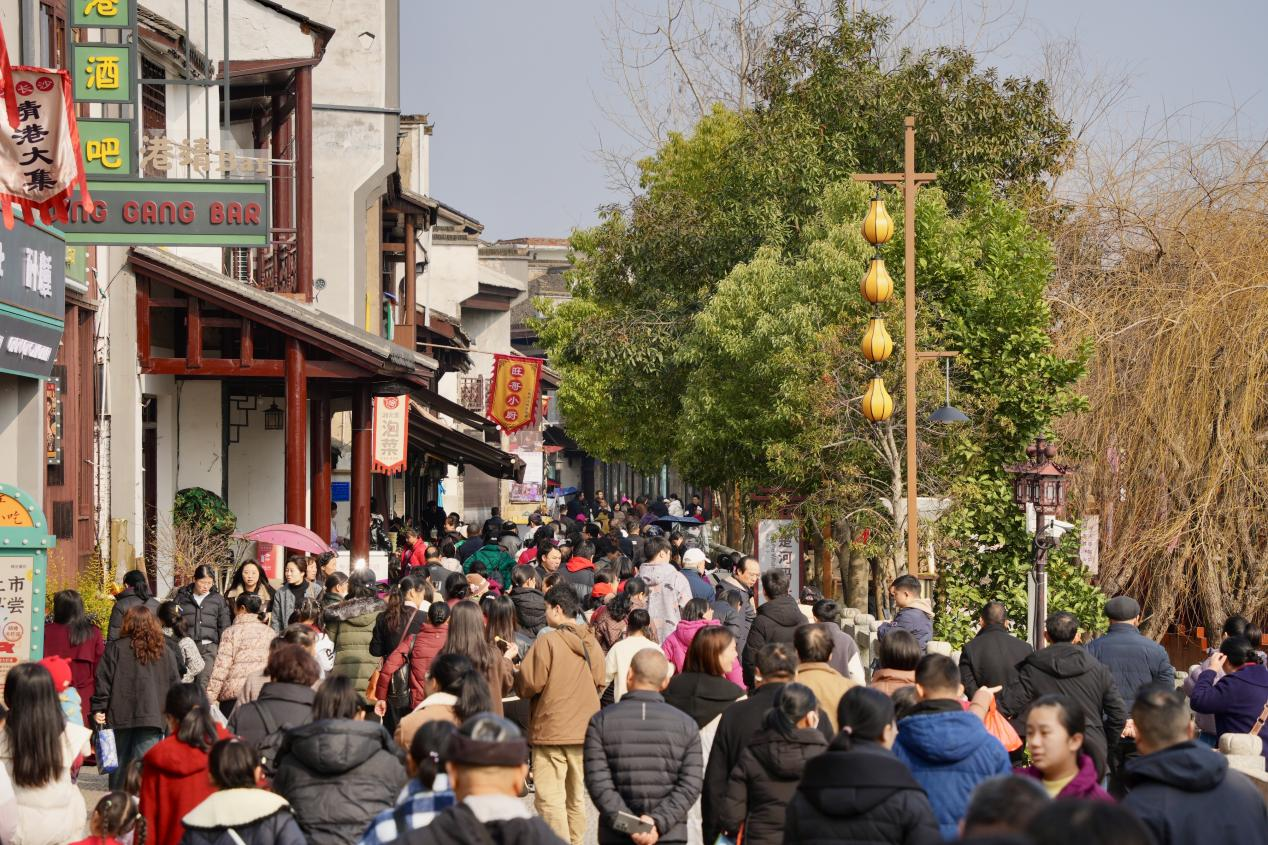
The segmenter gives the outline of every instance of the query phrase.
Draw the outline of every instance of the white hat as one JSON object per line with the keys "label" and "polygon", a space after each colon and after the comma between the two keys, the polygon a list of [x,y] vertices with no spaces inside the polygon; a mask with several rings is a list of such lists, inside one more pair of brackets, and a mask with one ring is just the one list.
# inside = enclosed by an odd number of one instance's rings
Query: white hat
{"label": "white hat", "polygon": [[708,560],[707,555],[701,550],[697,548],[689,548],[684,553],[682,559],[684,565],[701,563]]}

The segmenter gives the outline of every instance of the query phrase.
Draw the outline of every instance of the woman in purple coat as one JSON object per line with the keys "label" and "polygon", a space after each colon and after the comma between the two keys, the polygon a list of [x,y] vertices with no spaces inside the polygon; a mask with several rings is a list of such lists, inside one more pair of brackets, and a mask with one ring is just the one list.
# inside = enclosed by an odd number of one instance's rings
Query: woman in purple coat
{"label": "woman in purple coat", "polygon": [[1086,718],[1082,709],[1066,696],[1053,694],[1040,697],[1031,705],[1026,718],[1026,740],[1033,766],[1016,769],[1017,774],[1038,780],[1052,798],[1074,798],[1107,801],[1114,800],[1099,785],[1095,765],[1091,757],[1082,751]]}
{"label": "woman in purple coat", "polygon": [[[1239,636],[1226,638],[1211,660],[1212,668],[1200,673],[1190,695],[1191,706],[1194,712],[1214,715],[1217,734],[1250,732],[1263,712],[1268,698],[1268,669],[1261,665],[1255,647],[1248,639]],[[1226,674],[1216,683],[1219,669]],[[1268,756],[1268,748],[1261,752]],[[1260,737],[1264,737],[1262,727]]]}

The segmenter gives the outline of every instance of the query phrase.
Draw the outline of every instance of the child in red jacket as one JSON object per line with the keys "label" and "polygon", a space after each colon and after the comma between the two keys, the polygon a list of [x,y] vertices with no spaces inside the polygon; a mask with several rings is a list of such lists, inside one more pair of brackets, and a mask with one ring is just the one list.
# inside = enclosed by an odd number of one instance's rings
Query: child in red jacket
{"label": "child in red jacket", "polygon": [[89,826],[92,835],[73,845],[127,845],[145,840],[145,824],[140,815],[136,800],[124,791],[114,791],[105,795],[97,804],[91,816]]}

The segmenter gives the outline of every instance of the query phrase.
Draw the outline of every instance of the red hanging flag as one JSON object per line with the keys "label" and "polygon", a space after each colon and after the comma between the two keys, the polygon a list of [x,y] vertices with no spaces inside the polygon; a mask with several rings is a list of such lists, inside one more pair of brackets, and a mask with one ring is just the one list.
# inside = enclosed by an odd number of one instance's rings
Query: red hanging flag
{"label": "red hanging flag", "polygon": [[541,370],[544,359],[495,355],[495,360],[489,395],[487,416],[509,434],[532,423],[536,419]]}

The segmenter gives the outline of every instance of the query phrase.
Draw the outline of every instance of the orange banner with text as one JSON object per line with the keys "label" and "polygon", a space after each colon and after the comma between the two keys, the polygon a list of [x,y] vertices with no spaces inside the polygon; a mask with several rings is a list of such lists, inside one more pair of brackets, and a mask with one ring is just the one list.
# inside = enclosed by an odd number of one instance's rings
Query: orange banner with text
{"label": "orange banner with text", "polygon": [[496,355],[488,400],[487,417],[499,425],[505,432],[510,433],[529,425],[535,420],[544,359]]}

